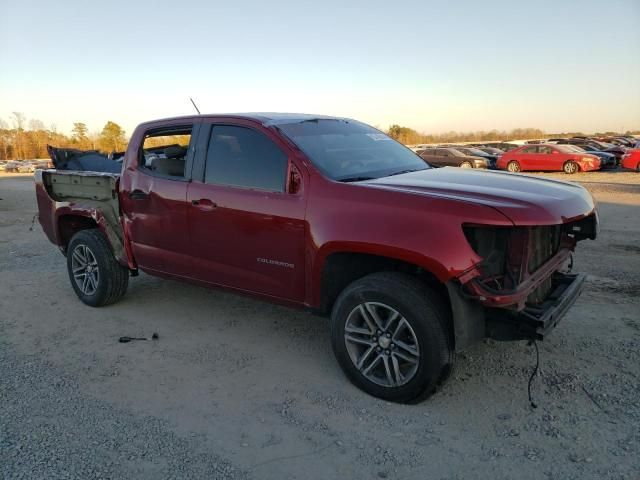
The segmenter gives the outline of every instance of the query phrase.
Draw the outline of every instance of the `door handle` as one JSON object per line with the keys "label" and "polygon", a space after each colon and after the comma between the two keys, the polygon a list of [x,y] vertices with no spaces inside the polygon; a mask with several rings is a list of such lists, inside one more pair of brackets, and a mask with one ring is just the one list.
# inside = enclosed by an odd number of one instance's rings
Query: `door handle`
{"label": "door handle", "polygon": [[140,190],[135,190],[129,193],[129,198],[133,200],[145,200],[149,198],[148,194]]}
{"label": "door handle", "polygon": [[213,210],[217,208],[217,204],[214,202],[208,199],[201,199],[195,200],[195,199],[191,201],[192,205],[203,211],[209,211]]}

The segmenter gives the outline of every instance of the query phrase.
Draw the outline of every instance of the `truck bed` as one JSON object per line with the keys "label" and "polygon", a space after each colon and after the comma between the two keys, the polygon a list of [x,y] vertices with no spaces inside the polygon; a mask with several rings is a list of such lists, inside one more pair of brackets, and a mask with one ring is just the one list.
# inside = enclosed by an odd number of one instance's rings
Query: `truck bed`
{"label": "truck bed", "polygon": [[123,246],[123,236],[120,221],[120,213],[118,195],[118,186],[120,174],[115,173],[48,169],[35,171],[35,180],[40,222],[51,241],[59,245],[63,245],[62,237],[66,233],[60,230],[60,217],[67,215],[75,215],[79,212],[83,212],[86,217],[92,219],[107,236],[114,250],[116,257],[122,260],[126,258]]}

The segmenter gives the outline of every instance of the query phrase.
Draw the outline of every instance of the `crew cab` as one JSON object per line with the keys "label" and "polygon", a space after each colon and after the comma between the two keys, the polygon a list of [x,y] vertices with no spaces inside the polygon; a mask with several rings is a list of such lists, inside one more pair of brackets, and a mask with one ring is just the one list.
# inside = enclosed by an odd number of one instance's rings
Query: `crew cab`
{"label": "crew cab", "polygon": [[[355,120],[304,114],[240,114],[186,116],[143,123],[135,130],[123,158],[120,173],[60,169],[38,170],[35,175],[39,222],[48,238],[64,253],[71,285],[81,301],[93,308],[114,303],[126,293],[129,279],[141,272],[211,287],[228,289],[330,317],[331,342],[340,367],[354,384],[374,396],[405,403],[428,397],[448,377],[456,353],[487,337],[503,340],[544,340],[579,296],[585,276],[570,272],[571,256],[578,241],[596,238],[598,219],[592,196],[580,185],[472,169],[432,168],[413,152],[381,132]],[[78,158],[84,155],[68,152],[59,158]]]}
{"label": "crew cab", "polygon": [[571,145],[541,144],[527,145],[505,153],[497,160],[497,168],[514,173],[525,171],[563,171],[569,175],[581,171],[592,171],[601,169],[601,160],[595,155],[577,151]]}

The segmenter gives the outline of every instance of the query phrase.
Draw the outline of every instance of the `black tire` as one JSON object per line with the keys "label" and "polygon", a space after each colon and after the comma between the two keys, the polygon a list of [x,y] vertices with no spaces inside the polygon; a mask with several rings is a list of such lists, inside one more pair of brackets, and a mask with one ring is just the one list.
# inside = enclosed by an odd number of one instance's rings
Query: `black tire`
{"label": "black tire", "polygon": [[[450,314],[440,296],[417,278],[397,272],[379,272],[364,277],[354,282],[344,289],[334,304],[331,316],[331,336],[334,353],[344,373],[355,386],[376,397],[391,401],[405,403],[414,403],[425,399],[435,392],[437,387],[448,377],[453,367],[454,356],[450,334]],[[403,384],[382,385],[367,378],[362,370],[366,370],[363,365],[359,370],[352,359],[345,335],[345,327],[351,316],[362,306],[369,303],[389,307],[401,315],[409,325],[417,341],[418,358],[411,377]],[[377,355],[382,359],[384,364],[392,364],[393,350],[376,351],[371,355]],[[395,371],[393,375],[386,373],[396,379],[400,378]],[[405,351],[396,350],[396,355]],[[379,368],[383,367],[377,359]],[[373,347],[363,346],[367,350]],[[383,355],[387,356],[387,360],[383,360]]]}
{"label": "black tire", "polygon": [[563,164],[563,171],[567,174],[574,174],[580,171],[579,165],[575,162],[571,160],[568,161]]}
{"label": "black tire", "polygon": [[506,170],[512,173],[516,173],[521,172],[521,167],[518,161],[512,160],[507,165]]}
{"label": "black tire", "polygon": [[[103,233],[96,229],[88,229],[77,232],[72,238],[67,247],[67,268],[71,284],[79,299],[88,306],[99,307],[117,302],[126,292],[128,286],[129,272],[128,268],[123,266],[117,261],[107,240]],[[84,281],[82,272],[77,280],[74,274],[74,263],[77,271],[77,262],[78,256],[73,257],[77,253],[83,252],[85,257],[90,256],[94,259],[96,266],[92,268],[98,272],[96,276],[95,287],[87,292],[83,291],[83,286],[77,283]]]}
{"label": "black tire", "polygon": [[467,161],[464,161],[460,163],[459,168],[474,168],[474,166],[471,162]]}

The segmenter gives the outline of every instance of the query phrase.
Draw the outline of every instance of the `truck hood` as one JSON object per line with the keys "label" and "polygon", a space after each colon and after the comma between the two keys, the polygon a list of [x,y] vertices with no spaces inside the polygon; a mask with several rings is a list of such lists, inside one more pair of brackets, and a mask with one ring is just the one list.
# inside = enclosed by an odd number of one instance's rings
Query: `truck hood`
{"label": "truck hood", "polygon": [[595,207],[593,199],[589,192],[582,186],[572,183],[503,172],[483,171],[445,167],[425,170],[359,182],[359,184],[420,195],[442,198],[488,206],[498,210],[516,225],[549,225],[565,223],[588,215],[594,211]]}

